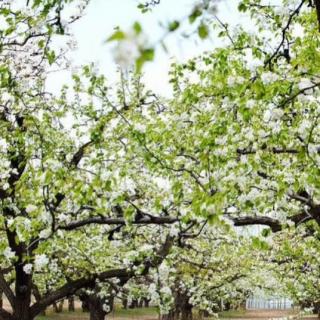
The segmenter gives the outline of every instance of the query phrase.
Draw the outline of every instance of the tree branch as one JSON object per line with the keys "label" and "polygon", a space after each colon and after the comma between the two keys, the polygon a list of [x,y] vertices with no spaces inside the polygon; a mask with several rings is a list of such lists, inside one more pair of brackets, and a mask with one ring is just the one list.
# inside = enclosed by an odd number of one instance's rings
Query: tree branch
{"label": "tree branch", "polygon": [[[135,276],[135,271],[127,268],[121,269],[114,269],[79,279],[70,281],[55,291],[45,296],[40,300],[33,304],[30,309],[32,317],[34,317],[37,315],[48,306],[57,301],[75,293],[77,291],[83,288],[86,288],[94,286],[96,282],[96,280],[105,281],[111,278],[118,278],[125,281]],[[143,275],[147,274],[150,268],[155,267],[162,263],[162,262],[169,253],[174,242],[173,238],[168,235],[166,239],[161,247],[156,253],[153,258],[148,258],[141,264],[144,265],[144,271],[139,275]],[[139,263],[135,264],[139,266]]]}
{"label": "tree branch", "polygon": [[[124,225],[128,222],[123,218],[112,218],[108,217],[94,216],[96,217],[92,217],[79,221],[72,222],[68,224],[63,226],[60,226],[56,229],[66,230],[71,231],[90,224],[113,225]],[[159,217],[148,215],[148,216],[137,219],[132,222],[134,224],[156,224],[160,225],[167,224],[172,224],[179,221],[179,219],[178,218],[170,217]]]}
{"label": "tree branch", "polygon": [[0,272],[0,287],[7,298],[12,308],[14,307],[15,299],[15,297],[13,291],[11,290],[10,286],[7,281],[6,281],[4,276],[3,273]]}
{"label": "tree branch", "polygon": [[278,232],[282,230],[282,226],[279,220],[268,217],[262,216],[246,216],[244,217],[229,217],[233,222],[235,226],[239,226],[258,225],[264,225],[270,227],[273,232]]}
{"label": "tree branch", "polygon": [[12,320],[13,318],[12,314],[2,308],[0,308],[0,319],[3,320]]}
{"label": "tree branch", "polygon": [[314,2],[316,9],[317,16],[318,22],[319,32],[320,30],[320,0],[314,0]]}

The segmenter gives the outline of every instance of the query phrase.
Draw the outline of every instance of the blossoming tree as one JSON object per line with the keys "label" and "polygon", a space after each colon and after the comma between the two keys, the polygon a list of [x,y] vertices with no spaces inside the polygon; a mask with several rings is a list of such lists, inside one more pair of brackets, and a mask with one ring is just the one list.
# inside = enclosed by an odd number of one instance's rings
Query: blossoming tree
{"label": "blossoming tree", "polygon": [[[46,91],[46,76],[53,66],[64,62],[64,51],[52,50],[55,35],[66,35],[66,26],[80,17],[87,1],[2,1],[0,9],[3,25],[1,33],[0,120],[0,241],[1,255],[0,286],[13,310],[0,309],[0,318],[6,320],[31,320],[49,305],[84,288],[96,288],[97,284],[115,278],[126,281],[137,274],[144,274],[161,263],[170,252],[175,240],[181,245],[182,239],[201,231],[207,222],[222,225],[226,217],[237,225],[260,224],[268,226],[274,231],[280,231],[287,225],[299,225],[314,219],[320,225],[319,184],[319,62],[318,1],[284,1],[277,7],[257,1],[241,1],[239,9],[250,13],[259,34],[240,28],[235,34],[218,19],[213,24],[230,44],[184,64],[174,66],[171,74],[175,95],[171,101],[163,101],[144,89],[138,76],[131,83],[123,78],[115,93],[106,81],[87,65],[81,74],[73,74],[74,88],[65,87],[59,98]],[[126,262],[131,249],[121,237],[121,251],[110,244],[119,232],[133,234],[141,225],[158,226],[138,238],[136,244],[143,247],[156,232],[159,236],[153,250],[145,248],[145,253]],[[68,3],[77,7],[77,14],[68,14],[64,9]],[[56,278],[45,279],[48,266],[56,270]],[[142,62],[152,59],[152,52],[142,50]],[[41,285],[47,280],[55,280],[48,289]],[[124,40],[126,35],[115,33],[119,40]],[[135,31],[138,36],[141,31],[136,23]],[[206,34],[203,26],[199,32],[200,36]],[[32,302],[32,292],[37,299]]]}
{"label": "blossoming tree", "polygon": [[318,52],[319,38],[316,10],[305,1],[285,2],[278,5],[261,4],[257,2],[242,1],[239,6],[240,10],[249,12],[259,33],[253,33],[241,28],[233,33],[226,25],[217,23],[221,29],[220,35],[230,44],[183,64],[176,64],[171,73],[175,94],[174,98],[161,115],[147,122],[146,117],[139,119],[144,125],[143,139],[137,142],[149,151],[149,161],[161,172],[170,172],[173,194],[185,209],[185,215],[193,213],[212,221],[218,216],[228,217],[236,226],[259,224],[268,226],[274,231],[279,231],[287,225],[298,225],[314,220],[320,224],[318,175],[319,149],[319,78]]}
{"label": "blossoming tree", "polygon": [[[160,225],[172,224],[180,219],[171,209],[165,213],[157,212],[151,200],[156,191],[156,185],[150,177],[150,171],[144,168],[135,153],[127,152],[130,147],[122,134],[123,129],[134,133],[138,130],[133,126],[128,126],[122,113],[131,108],[147,103],[149,97],[141,93],[139,82],[134,85],[135,92],[128,101],[125,97],[125,92],[119,91],[119,97],[108,96],[108,88],[103,78],[96,75],[88,67],[83,69],[86,85],[74,74],[75,87],[71,90],[65,88],[59,98],[46,91],[46,75],[55,66],[64,67],[64,51],[53,50],[52,42],[56,35],[66,34],[68,24],[78,19],[87,1],[35,1],[17,2],[6,1],[1,3],[0,13],[4,20],[1,41],[1,66],[0,123],[1,141],[0,166],[1,234],[0,238],[1,254],[0,286],[12,309],[0,308],[0,319],[32,319],[52,303],[74,293],[79,289],[95,286],[96,282],[114,278],[125,280],[136,274],[138,268],[142,274],[162,261],[171,248],[175,235],[171,236],[169,232],[164,232],[154,250],[144,259],[137,259],[129,267],[125,262],[121,266],[116,254],[106,263],[102,256],[112,236],[127,225]],[[95,268],[86,268],[83,249],[78,241],[94,246],[95,241],[99,241],[94,250],[87,252],[95,263]],[[41,284],[46,280],[40,277],[51,267],[56,271],[56,281],[44,290]],[[77,15],[63,9],[70,2],[76,6]],[[71,259],[76,256],[79,263],[77,273]],[[93,226],[112,226],[108,230]],[[150,179],[149,185],[143,182]],[[33,294],[37,301],[32,301]],[[67,244],[60,239],[68,240]]]}

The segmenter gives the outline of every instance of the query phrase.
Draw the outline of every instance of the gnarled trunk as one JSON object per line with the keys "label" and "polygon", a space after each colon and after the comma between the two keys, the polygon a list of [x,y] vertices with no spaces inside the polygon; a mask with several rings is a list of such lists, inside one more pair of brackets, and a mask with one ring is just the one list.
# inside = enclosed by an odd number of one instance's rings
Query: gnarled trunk
{"label": "gnarled trunk", "polygon": [[[174,304],[171,311],[167,315],[163,315],[161,319],[164,320],[192,320],[193,316],[192,313],[193,305],[189,303],[189,299],[188,292],[183,290],[177,289],[174,293]],[[179,288],[179,286],[177,283],[177,288]]]}
{"label": "gnarled trunk", "polygon": [[93,294],[89,296],[88,297],[88,303],[90,315],[90,320],[104,320],[107,313],[103,308],[103,302],[99,297],[94,294]]}
{"label": "gnarled trunk", "polygon": [[27,274],[23,271],[23,265],[20,260],[15,267],[16,278],[15,285],[15,291],[16,295],[14,303],[13,314],[13,319],[18,320],[33,320],[30,312],[31,294],[32,283],[31,280],[31,276]]}

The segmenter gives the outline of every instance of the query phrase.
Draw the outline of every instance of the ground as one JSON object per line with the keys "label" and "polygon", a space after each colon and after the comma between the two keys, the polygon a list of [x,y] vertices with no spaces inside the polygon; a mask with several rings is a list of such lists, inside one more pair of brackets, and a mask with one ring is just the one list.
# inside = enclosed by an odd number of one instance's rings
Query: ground
{"label": "ground", "polygon": [[[241,311],[232,311],[222,312],[220,315],[220,319],[227,320],[268,320],[283,319],[287,316],[292,315],[296,315],[298,311],[292,310],[243,310]],[[159,319],[156,308],[146,308],[130,309],[124,310],[119,307],[116,311],[109,315],[106,319],[111,320],[157,320]],[[53,313],[53,309],[49,309],[46,316],[37,317],[37,320],[88,320],[89,318],[88,314],[81,311],[79,302],[76,302],[77,311],[69,313],[67,312],[57,313]],[[309,317],[299,318],[295,317],[294,319],[307,320],[307,319],[314,320],[318,318],[315,316],[307,316]],[[7,302],[8,301],[4,301],[4,306],[9,309]],[[65,301],[64,310],[67,310],[67,305]]]}
{"label": "ground", "polygon": [[[292,315],[298,313],[293,311],[269,310],[251,310],[249,311],[237,311],[225,312],[220,315],[221,319],[228,320],[251,320],[255,319],[259,320],[282,319],[287,316]],[[157,312],[155,308],[140,308],[142,309],[126,310],[119,310],[114,313],[109,315],[106,319],[115,320],[127,320],[131,319],[140,320],[158,320]],[[49,311],[48,315],[45,317],[38,317],[37,320],[88,320],[88,314],[78,311],[73,313],[69,313],[65,312],[58,314],[54,314]],[[306,317],[302,319],[316,319],[315,317]],[[296,319],[300,319],[302,318],[293,318]]]}
{"label": "ground", "polygon": [[[248,310],[246,311],[233,311],[225,312],[220,315],[222,319],[243,320],[251,320],[256,319],[261,320],[278,319],[282,319],[291,315],[291,316],[295,316],[297,315],[297,311],[291,310]],[[296,317],[293,319],[305,319],[303,320],[311,319],[315,319],[317,318],[313,316],[300,318]]]}

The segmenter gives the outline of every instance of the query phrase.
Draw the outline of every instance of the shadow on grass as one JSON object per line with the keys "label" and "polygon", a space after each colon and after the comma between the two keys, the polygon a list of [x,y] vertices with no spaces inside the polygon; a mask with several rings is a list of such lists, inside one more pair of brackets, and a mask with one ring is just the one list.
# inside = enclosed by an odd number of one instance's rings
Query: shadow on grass
{"label": "shadow on grass", "polygon": [[[158,313],[156,308],[151,307],[149,308],[145,308],[129,309],[123,310],[125,309],[118,309],[114,312],[108,315],[106,319],[148,319],[157,319]],[[89,314],[78,310],[74,312],[67,312],[55,313],[50,309],[46,314],[46,316],[40,316],[36,317],[36,320],[85,320],[89,319]]]}

